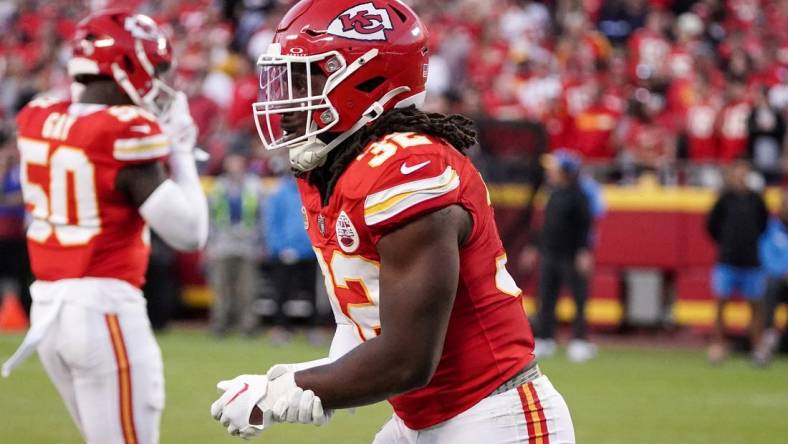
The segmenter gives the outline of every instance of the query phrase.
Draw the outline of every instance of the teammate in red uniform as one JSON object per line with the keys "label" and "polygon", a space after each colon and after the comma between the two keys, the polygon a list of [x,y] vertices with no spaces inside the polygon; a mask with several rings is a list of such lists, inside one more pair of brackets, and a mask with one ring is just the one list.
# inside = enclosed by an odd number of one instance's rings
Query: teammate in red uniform
{"label": "teammate in red uniform", "polygon": [[[272,46],[260,59],[262,100],[253,107],[266,148],[288,148],[292,166],[298,173],[307,230],[321,266],[338,326],[328,358],[307,363],[274,365],[265,375],[244,375],[218,384],[224,393],[212,406],[212,415],[232,432],[250,438],[272,422],[324,423],[333,409],[361,406],[388,399],[396,413],[375,438],[375,443],[574,443],[574,433],[567,405],[533,361],[533,335],[522,307],[521,292],[505,268],[506,258],[496,227],[484,181],[463,152],[476,141],[471,121],[463,117],[424,113],[415,107],[423,99],[427,68],[426,30],[414,13],[400,1],[305,0],[295,5],[280,23]],[[282,134],[277,134],[270,117],[281,116]]]}
{"label": "teammate in red uniform", "polygon": [[[30,287],[33,301],[31,329],[16,354],[2,367],[5,376],[36,348],[43,365],[64,400],[86,443],[157,443],[159,420],[164,402],[162,359],[148,320],[141,290],[148,259],[148,225],[176,249],[195,250],[203,245],[207,236],[207,208],[192,154],[196,132],[184,95],[171,90],[158,78],[171,64],[171,46],[152,19],[119,11],[105,11],[80,22],[72,46],[73,55],[68,71],[82,91],[74,101],[34,100],[17,115],[23,193],[32,221],[27,234],[33,272],[38,280]],[[172,178],[167,177],[162,162],[167,156]]]}

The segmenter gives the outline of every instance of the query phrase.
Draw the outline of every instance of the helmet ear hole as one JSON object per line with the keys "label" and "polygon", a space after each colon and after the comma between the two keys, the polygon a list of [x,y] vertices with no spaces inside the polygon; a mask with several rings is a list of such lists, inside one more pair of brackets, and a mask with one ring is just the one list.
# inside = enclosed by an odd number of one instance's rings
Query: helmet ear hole
{"label": "helmet ear hole", "polygon": [[383,83],[387,80],[382,76],[376,76],[365,81],[357,85],[356,84],[356,89],[366,93],[370,93],[373,91]]}
{"label": "helmet ear hole", "polygon": [[406,15],[392,4],[389,4],[390,8],[394,11],[402,23],[405,23],[407,19]]}
{"label": "helmet ear hole", "polygon": [[133,70],[133,63],[131,59],[128,55],[124,54],[123,57],[124,65],[124,69],[128,72],[134,71]]}

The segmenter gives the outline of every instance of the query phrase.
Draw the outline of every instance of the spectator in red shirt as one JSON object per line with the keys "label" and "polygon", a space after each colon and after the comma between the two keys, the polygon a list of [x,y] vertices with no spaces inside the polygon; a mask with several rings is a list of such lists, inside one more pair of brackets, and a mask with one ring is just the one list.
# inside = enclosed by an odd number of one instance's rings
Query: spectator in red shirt
{"label": "spectator in red shirt", "polygon": [[209,139],[213,136],[216,131],[222,127],[223,119],[223,115],[215,101],[203,94],[201,86],[204,80],[207,75],[207,71],[201,67],[195,67],[194,69],[180,70],[177,74],[175,83],[178,89],[186,93],[189,98],[189,103],[190,111],[199,131],[197,145],[203,147],[207,146]]}
{"label": "spectator in red shirt", "polygon": [[571,134],[569,147],[578,151],[587,159],[611,159],[615,156],[611,136],[621,114],[604,102],[604,90],[598,80],[594,80],[589,83],[590,105],[571,119]]}
{"label": "spectator in red shirt", "polygon": [[696,15],[692,13],[683,13],[678,19],[675,26],[676,42],[671,48],[668,60],[670,75],[673,79],[681,79],[691,77],[693,69],[693,55],[697,51],[696,47],[701,44],[699,38],[703,32],[703,24],[700,18]]}
{"label": "spectator in red shirt", "polygon": [[254,132],[254,123],[251,111],[253,103],[257,101],[259,89],[258,79],[251,61],[243,56],[239,56],[237,66],[231,102],[228,111],[227,120],[229,128],[234,130]]}
{"label": "spectator in red shirt", "polygon": [[746,154],[748,137],[747,120],[751,111],[751,106],[746,96],[746,86],[742,81],[735,79],[730,79],[726,86],[725,94],[726,102],[719,115],[717,126],[719,145],[718,155],[721,160],[728,162]]}
{"label": "spectator in red shirt", "polygon": [[675,137],[667,126],[663,124],[664,114],[660,114],[664,107],[664,99],[650,93],[641,100],[632,100],[629,115],[621,127],[624,155],[636,165],[637,171],[647,171],[662,172],[675,161],[676,143]]}
{"label": "spectator in red shirt", "polygon": [[645,26],[635,32],[629,40],[631,75],[634,80],[647,80],[657,78],[664,78],[667,74],[667,66],[665,61],[670,51],[670,44],[665,35],[666,18],[664,12],[659,10],[652,10],[647,17]]}
{"label": "spectator in red shirt", "polygon": [[721,106],[720,100],[705,77],[699,76],[694,80],[693,102],[687,110],[685,132],[688,158],[694,161],[712,161],[718,157],[717,149],[718,145],[716,138],[715,126]]}
{"label": "spectator in red shirt", "polygon": [[604,71],[600,71],[598,77],[604,86],[604,95],[603,99],[606,105],[620,114],[623,114],[626,110],[627,102],[632,93],[633,87],[628,81],[626,61],[626,58],[622,51],[613,52],[606,65]]}
{"label": "spectator in red shirt", "polygon": [[514,76],[510,74],[501,74],[496,76],[490,88],[483,93],[483,102],[485,112],[494,118],[505,120],[513,120],[524,119],[526,116],[526,111],[519,101],[515,93],[516,86],[516,81]]}

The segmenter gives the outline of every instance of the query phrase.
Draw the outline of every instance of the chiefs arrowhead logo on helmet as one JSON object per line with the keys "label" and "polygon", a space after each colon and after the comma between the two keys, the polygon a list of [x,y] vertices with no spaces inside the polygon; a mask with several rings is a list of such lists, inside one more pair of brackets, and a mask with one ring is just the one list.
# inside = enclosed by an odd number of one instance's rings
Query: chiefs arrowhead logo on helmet
{"label": "chiefs arrowhead logo on helmet", "polygon": [[394,29],[387,10],[376,8],[371,2],[355,6],[344,11],[332,21],[328,28],[327,33],[346,38],[360,40],[386,40],[386,31]]}

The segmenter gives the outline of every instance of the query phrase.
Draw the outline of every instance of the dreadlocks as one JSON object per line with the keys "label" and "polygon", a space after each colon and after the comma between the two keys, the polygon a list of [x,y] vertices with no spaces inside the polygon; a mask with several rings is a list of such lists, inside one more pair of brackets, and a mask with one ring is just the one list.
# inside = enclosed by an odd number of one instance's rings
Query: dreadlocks
{"label": "dreadlocks", "polygon": [[397,108],[387,111],[372,124],[361,129],[329,153],[325,165],[307,173],[307,181],[320,191],[325,206],[339,178],[348,166],[371,142],[376,141],[391,133],[402,132],[417,132],[441,138],[447,142],[464,155],[468,149],[476,143],[476,132],[470,119],[461,115],[446,115],[438,113],[426,113],[413,106],[402,108]]}

